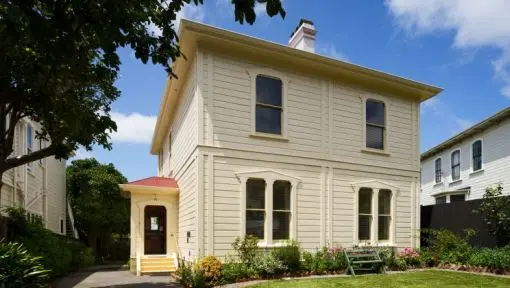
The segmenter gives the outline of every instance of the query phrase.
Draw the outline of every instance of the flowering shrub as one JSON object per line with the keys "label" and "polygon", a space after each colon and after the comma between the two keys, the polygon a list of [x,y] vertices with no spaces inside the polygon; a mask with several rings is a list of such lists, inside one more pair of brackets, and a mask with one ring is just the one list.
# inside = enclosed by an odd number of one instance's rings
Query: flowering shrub
{"label": "flowering shrub", "polygon": [[199,267],[203,270],[205,278],[209,281],[218,281],[220,278],[222,274],[222,264],[216,257],[212,256],[207,256],[203,258],[202,258],[200,262],[199,263]]}
{"label": "flowering shrub", "polygon": [[330,272],[344,270],[347,266],[347,264],[343,248],[330,248],[324,247],[315,253],[306,252],[308,251],[303,252],[303,266],[304,270],[314,274],[322,274],[329,271]]}
{"label": "flowering shrub", "polygon": [[418,251],[414,250],[411,248],[406,248],[398,254],[398,257],[402,259],[405,263],[407,267],[411,268],[412,267],[419,267],[421,263],[420,259],[420,255]]}

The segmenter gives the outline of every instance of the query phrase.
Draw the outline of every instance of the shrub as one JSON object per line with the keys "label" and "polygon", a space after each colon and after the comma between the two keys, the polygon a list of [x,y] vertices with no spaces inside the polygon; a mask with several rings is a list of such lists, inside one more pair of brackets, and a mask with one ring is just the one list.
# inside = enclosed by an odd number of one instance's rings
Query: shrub
{"label": "shrub", "polygon": [[482,266],[494,269],[510,270],[510,246],[506,246],[508,247],[502,248],[490,249],[486,248],[475,250],[471,255],[468,261],[468,264],[476,266]]}
{"label": "shrub", "polygon": [[497,243],[500,247],[510,243],[510,198],[503,195],[503,188],[500,184],[495,187],[488,187],[483,197],[479,210],[488,228],[491,235],[497,236]]}
{"label": "shrub", "polygon": [[472,252],[472,248],[469,244],[467,240],[474,235],[474,230],[470,229],[465,230],[466,237],[462,238],[449,230],[443,229],[438,230],[428,229],[423,231],[428,237],[425,239],[429,246],[423,249],[426,250],[439,260],[440,263],[450,263],[455,264],[460,263],[465,264]]}
{"label": "shrub", "polygon": [[211,283],[207,281],[205,275],[204,270],[197,266],[195,268],[194,265],[183,260],[179,260],[179,266],[176,273],[179,277],[179,281],[184,287],[201,288],[210,287]]}
{"label": "shrub", "polygon": [[301,255],[300,248],[298,242],[294,241],[290,241],[286,246],[275,248],[271,251],[276,259],[280,261],[286,268],[286,271],[292,273],[296,273],[300,271],[301,265]]}
{"label": "shrub", "polygon": [[222,274],[222,264],[216,257],[212,256],[207,256],[203,258],[202,258],[199,264],[200,269],[202,269],[204,273],[204,275],[207,281],[211,281],[215,282],[219,280]]}
{"label": "shrub", "polygon": [[347,263],[344,252],[343,248],[330,248],[324,247],[315,253],[306,252],[308,251],[303,252],[303,261],[302,265],[304,270],[314,274],[322,274],[328,271],[339,271],[343,270],[347,267]]}
{"label": "shrub", "polygon": [[11,287],[46,287],[47,285],[49,271],[42,266],[40,257],[33,257],[21,244],[15,243],[0,243],[0,287],[10,288]]}
{"label": "shrub", "polygon": [[242,239],[237,237],[232,244],[232,246],[235,251],[241,262],[246,264],[249,266],[252,259],[254,259],[258,253],[259,250],[258,245],[258,239],[251,235],[247,235]]}
{"label": "shrub", "polygon": [[240,263],[228,261],[222,266],[222,276],[221,281],[223,284],[237,282],[243,280],[252,278],[256,276],[254,271],[245,264],[244,263]]}
{"label": "shrub", "polygon": [[419,267],[421,263],[420,256],[419,252],[411,248],[405,248],[404,250],[400,252],[398,256],[405,262],[407,268],[412,268]]}
{"label": "shrub", "polygon": [[273,253],[258,253],[255,257],[251,262],[251,266],[256,274],[257,276],[264,277],[270,277],[283,272],[287,270],[287,268],[280,260],[275,257]]}

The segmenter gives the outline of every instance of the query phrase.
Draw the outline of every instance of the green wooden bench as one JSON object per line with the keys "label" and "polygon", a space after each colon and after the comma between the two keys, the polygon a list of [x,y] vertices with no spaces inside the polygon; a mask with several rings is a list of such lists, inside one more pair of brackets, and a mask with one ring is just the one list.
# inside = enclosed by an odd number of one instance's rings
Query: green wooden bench
{"label": "green wooden bench", "polygon": [[384,265],[382,265],[382,261],[379,255],[376,250],[372,249],[351,249],[345,251],[345,256],[347,261],[348,267],[346,271],[347,276],[349,273],[355,276],[355,271],[369,271],[385,273]]}

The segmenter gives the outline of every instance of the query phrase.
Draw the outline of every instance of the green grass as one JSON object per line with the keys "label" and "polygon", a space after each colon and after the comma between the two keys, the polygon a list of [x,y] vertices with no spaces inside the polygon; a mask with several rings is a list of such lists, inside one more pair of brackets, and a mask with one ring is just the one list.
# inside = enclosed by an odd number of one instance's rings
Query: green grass
{"label": "green grass", "polygon": [[265,282],[252,287],[269,287],[273,288],[282,287],[290,287],[294,288],[305,287],[412,287],[416,288],[429,287],[437,288],[450,287],[510,287],[510,278],[478,275],[465,273],[429,270],[427,271],[413,272],[379,275],[371,275],[328,278],[297,280],[280,280]]}

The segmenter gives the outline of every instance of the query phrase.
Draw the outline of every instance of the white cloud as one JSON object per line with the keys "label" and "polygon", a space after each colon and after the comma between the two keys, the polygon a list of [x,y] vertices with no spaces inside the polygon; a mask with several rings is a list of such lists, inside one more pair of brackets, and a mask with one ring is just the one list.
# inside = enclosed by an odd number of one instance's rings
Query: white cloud
{"label": "white cloud", "polygon": [[409,32],[420,34],[428,34],[440,31],[452,31],[455,35],[453,45],[458,48],[464,49],[482,47],[489,47],[501,50],[501,55],[492,62],[496,77],[502,80],[504,84],[501,93],[510,98],[510,18],[508,14],[510,10],[510,1],[506,0],[431,0],[427,1],[419,0],[386,0],[386,4],[401,26]]}
{"label": "white cloud", "polygon": [[470,127],[474,124],[473,121],[460,117],[455,113],[455,111],[437,97],[435,97],[427,100],[421,104],[421,113],[423,116],[432,114],[434,120],[445,124],[440,128],[449,129],[451,134],[455,134],[464,130]]}
{"label": "white cloud", "polygon": [[157,117],[144,115],[136,112],[128,115],[117,112],[112,112],[111,115],[112,119],[116,122],[117,126],[117,132],[113,132],[111,135],[112,142],[121,142],[142,143],[147,144],[151,142],[152,138],[153,131],[155,126]]}
{"label": "white cloud", "polygon": [[[176,31],[178,31],[181,19],[186,19],[198,21],[203,23],[205,16],[205,10],[203,5],[194,5],[194,2],[189,4],[185,4],[182,8],[177,14],[174,23],[174,27]],[[152,23],[151,23],[146,27],[150,32],[157,36],[161,36],[162,32],[161,29]]]}
{"label": "white cloud", "polygon": [[79,160],[91,158],[94,158],[92,151],[88,151],[83,148],[79,148],[78,150],[74,151],[74,156],[72,157],[71,158],[69,162],[70,162],[74,160]]}
{"label": "white cloud", "polygon": [[323,55],[328,56],[335,59],[344,61],[348,61],[348,59],[346,55],[341,51],[333,44],[329,43],[328,44],[316,43],[316,52]]}
{"label": "white cloud", "polygon": [[261,14],[266,13],[266,5],[262,3],[257,2],[257,3],[255,4],[254,11],[258,17]]}

